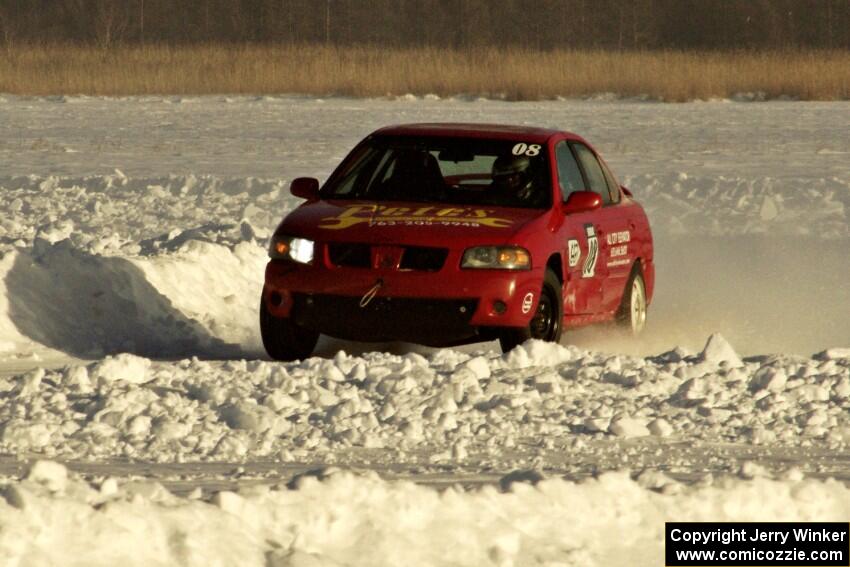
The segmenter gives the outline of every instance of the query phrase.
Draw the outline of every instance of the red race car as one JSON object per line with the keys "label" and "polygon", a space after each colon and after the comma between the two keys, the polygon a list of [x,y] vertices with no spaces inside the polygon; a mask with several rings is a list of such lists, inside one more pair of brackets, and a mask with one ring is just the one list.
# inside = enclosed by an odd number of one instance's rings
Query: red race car
{"label": "red race car", "polygon": [[498,338],[504,351],[530,338],[558,342],[563,328],[615,320],[637,335],[643,328],[654,285],[653,243],[647,216],[628,190],[620,185],[591,145],[575,134],[542,128],[477,124],[415,124],[386,127],[373,133],[356,146],[320,189],[318,179],[300,177],[292,182],[291,193],[307,200],[280,223],[271,240],[260,309],[260,328],[265,349],[273,359],[290,360],[310,356],[321,333],[344,339],[362,341],[402,340],[440,347]]}

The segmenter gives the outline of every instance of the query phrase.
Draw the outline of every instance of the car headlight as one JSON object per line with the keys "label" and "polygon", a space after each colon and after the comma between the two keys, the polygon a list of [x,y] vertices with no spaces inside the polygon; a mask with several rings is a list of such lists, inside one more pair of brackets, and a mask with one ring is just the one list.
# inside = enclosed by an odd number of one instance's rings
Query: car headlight
{"label": "car headlight", "polygon": [[507,269],[508,270],[527,270],[531,268],[531,261],[529,252],[525,248],[511,246],[507,247],[487,246],[468,248],[464,253],[461,265],[462,268]]}
{"label": "car headlight", "polygon": [[269,250],[269,257],[273,259],[286,259],[305,264],[311,263],[314,255],[314,241],[302,238],[279,235],[274,235],[271,240]]}

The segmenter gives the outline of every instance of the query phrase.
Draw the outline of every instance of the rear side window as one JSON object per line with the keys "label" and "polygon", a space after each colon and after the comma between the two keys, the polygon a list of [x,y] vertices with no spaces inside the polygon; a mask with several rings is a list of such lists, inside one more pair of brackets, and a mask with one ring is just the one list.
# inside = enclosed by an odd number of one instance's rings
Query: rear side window
{"label": "rear side window", "polygon": [[562,197],[562,201],[566,202],[569,196],[574,192],[584,190],[584,181],[581,174],[581,171],[571,150],[566,142],[562,141],[557,144],[555,149],[560,189]]}
{"label": "rear side window", "polygon": [[604,204],[611,204],[611,197],[606,179],[602,169],[593,152],[586,146],[576,142],[573,146],[587,178],[590,190],[600,195]]}

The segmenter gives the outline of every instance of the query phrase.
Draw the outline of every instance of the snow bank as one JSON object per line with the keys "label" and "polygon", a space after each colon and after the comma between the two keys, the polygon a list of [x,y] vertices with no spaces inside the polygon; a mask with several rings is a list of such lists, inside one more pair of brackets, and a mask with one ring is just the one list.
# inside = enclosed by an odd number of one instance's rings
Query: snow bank
{"label": "snow bank", "polygon": [[8,252],[0,261],[0,342],[7,344],[5,351],[26,350],[27,345],[41,345],[83,358],[96,358],[108,353],[131,352],[157,358],[193,355],[220,357],[237,356],[257,348],[256,309],[262,287],[262,276],[266,258],[265,248],[244,225],[179,232],[146,242],[151,251],[132,255],[106,254],[98,245],[77,246],[68,238],[53,244],[38,237],[32,248]]}
{"label": "snow bank", "polygon": [[27,479],[3,486],[0,502],[0,545],[6,562],[36,566],[72,562],[89,565],[291,565],[499,565],[662,565],[664,521],[845,521],[850,513],[850,489],[835,481],[707,479],[701,486],[682,486],[658,473],[645,473],[632,480],[627,473],[613,472],[579,483],[549,478],[533,486],[514,482],[507,493],[490,486],[469,492],[451,488],[439,492],[407,482],[386,482],[373,475],[359,476],[344,472],[301,478],[295,490],[263,486],[216,494],[209,500],[177,498],[155,483],[117,482],[109,477],[90,484],[69,476],[61,465],[42,461],[32,468]]}
{"label": "snow bank", "polygon": [[283,179],[227,178],[199,175],[172,175],[160,177],[129,178],[117,169],[113,174],[77,177],[26,175],[0,178],[0,209],[11,212],[0,221],[0,251],[32,246],[37,239],[53,243],[69,238],[75,248],[93,253],[111,255],[149,254],[170,249],[191,238],[208,238],[234,225],[249,236],[264,239],[285,213],[299,202],[288,193],[288,182]]}
{"label": "snow bank", "polygon": [[732,236],[741,235],[799,236],[837,239],[850,238],[850,178],[794,178],[719,176],[691,175],[684,173],[652,174],[625,177],[624,183],[634,191],[650,217],[653,231],[659,236],[690,235]]}
{"label": "snow bank", "polygon": [[294,207],[296,198],[281,198],[284,180],[230,179],[195,175],[131,179],[118,170],[112,175],[84,177],[22,176],[0,179],[0,208],[10,211],[0,222],[0,352],[30,351],[45,347],[83,358],[96,358],[108,353],[131,352],[156,358],[192,355],[232,357],[260,351],[256,314],[262,283],[267,238],[287,207]]}
{"label": "snow bank", "polygon": [[[0,251],[32,246],[37,239],[53,243],[69,238],[75,247],[95,253],[111,255],[147,254],[169,250],[163,241],[170,240],[172,246],[193,237],[202,237],[233,225],[259,239],[267,238],[282,217],[301,202],[288,193],[287,179],[222,178],[213,176],[171,176],[164,178],[131,178],[115,175],[80,177],[35,176],[0,178],[0,209],[13,213],[0,221]],[[683,173],[625,176],[624,180],[647,210],[657,237],[689,235],[731,236],[769,234],[775,236],[802,236],[833,239],[850,237],[850,178],[796,178],[786,179],[690,175]]]}
{"label": "snow bank", "polygon": [[[614,356],[532,341],[504,355],[439,350],[430,356],[374,353],[353,357],[340,352],[332,360],[316,358],[288,364],[253,361],[204,361],[154,362],[127,354],[55,370],[42,369],[0,380],[0,453],[32,452],[78,459],[128,457],[160,461],[273,459],[304,462],[332,462],[360,449],[386,449],[378,459],[409,460],[429,465],[490,463],[501,470],[523,466],[532,457],[560,463],[566,447],[581,451],[585,442],[650,436],[791,446],[845,447],[850,438],[850,418],[845,409],[850,397],[850,358],[823,354],[815,358],[779,356],[739,360],[727,343],[723,360],[707,355],[724,339],[714,336],[702,354],[683,357],[676,351],[649,358]],[[368,451],[357,457],[369,461]]]}
{"label": "snow bank", "polygon": [[119,242],[133,242],[177,229],[186,230],[212,223],[238,223],[246,219],[255,227],[268,229],[298,201],[287,194],[288,180],[305,175],[325,178],[357,141],[379,126],[401,122],[495,122],[540,125],[574,131],[586,137],[597,147],[619,176],[650,209],[658,233],[729,234],[785,233],[847,237],[850,171],[844,124],[834,116],[847,113],[850,103],[772,103],[764,105],[554,101],[542,102],[472,102],[426,98],[402,103],[383,100],[317,99],[306,97],[192,97],[192,105],[172,104],[180,97],[70,98],[75,104],[57,103],[54,99],[9,97],[2,110],[5,136],[17,142],[0,147],[0,210],[9,211],[0,222],[0,243],[31,242],[39,231],[53,240],[67,235],[79,240],[115,236]]}

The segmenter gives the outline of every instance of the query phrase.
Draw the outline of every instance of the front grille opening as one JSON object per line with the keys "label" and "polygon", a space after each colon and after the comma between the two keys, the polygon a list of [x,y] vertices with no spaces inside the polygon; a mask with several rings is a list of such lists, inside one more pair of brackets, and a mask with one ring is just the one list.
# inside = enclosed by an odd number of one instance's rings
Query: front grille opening
{"label": "front grille opening", "polygon": [[448,255],[448,249],[442,248],[420,247],[406,247],[400,265],[400,269],[405,270],[428,271],[439,271],[443,266]]}
{"label": "front grille opening", "polygon": [[360,341],[385,341],[398,340],[443,346],[474,335],[475,331],[470,322],[478,306],[478,299],[446,299],[376,296],[366,306],[361,307],[361,296],[347,296],[294,293],[293,298],[293,317],[297,324],[337,338]]}
{"label": "front grille opening", "polygon": [[339,267],[369,268],[371,264],[370,246],[366,244],[338,243],[328,243],[329,260],[332,264]]}

